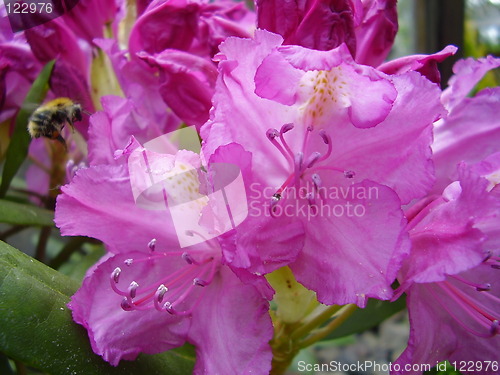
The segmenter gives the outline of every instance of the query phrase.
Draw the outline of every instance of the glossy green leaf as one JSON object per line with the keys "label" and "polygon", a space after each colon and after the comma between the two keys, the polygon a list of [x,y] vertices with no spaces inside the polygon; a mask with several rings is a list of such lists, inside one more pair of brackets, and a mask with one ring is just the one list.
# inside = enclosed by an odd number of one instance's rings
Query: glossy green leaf
{"label": "glossy green leaf", "polygon": [[27,126],[29,118],[34,108],[40,104],[44,99],[49,88],[49,81],[55,61],[52,61],[46,64],[30,89],[16,118],[14,131],[8,148],[6,154],[6,158],[0,188],[0,198],[4,198],[12,180],[27,156],[31,138],[27,130]]}
{"label": "glossy green leaf", "polygon": [[394,302],[382,301],[374,299],[370,299],[365,309],[357,309],[339,328],[332,332],[333,333],[324,339],[326,340],[343,337],[349,335],[365,331],[378,325],[391,316],[398,312],[403,310],[406,306],[406,302],[404,296]]}
{"label": "glossy green leaf", "polygon": [[112,367],[92,352],[86,330],[72,321],[70,310],[66,306],[70,297],[79,287],[78,283],[4,243],[0,241],[0,350],[10,357],[33,367],[54,375],[79,374],[107,375],[122,374],[169,374],[176,375],[191,374],[194,363],[194,352],[191,346],[151,356],[142,355],[135,361],[122,361],[120,366]]}
{"label": "glossy green leaf", "polygon": [[53,220],[54,216],[53,212],[33,205],[14,202],[6,200],[0,199],[0,222],[15,225],[38,226],[50,226],[54,225]]}

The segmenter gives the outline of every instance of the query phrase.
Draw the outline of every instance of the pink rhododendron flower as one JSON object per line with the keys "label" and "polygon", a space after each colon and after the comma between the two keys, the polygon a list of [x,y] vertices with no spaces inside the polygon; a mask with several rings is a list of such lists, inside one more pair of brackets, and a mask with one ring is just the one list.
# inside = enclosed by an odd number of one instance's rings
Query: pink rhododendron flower
{"label": "pink rhododendron flower", "polygon": [[[211,240],[185,248],[180,248],[167,205],[187,195],[189,199],[198,196],[200,183],[196,170],[200,165],[199,155],[183,150],[174,155],[160,154],[144,149],[133,140],[127,148],[117,154],[121,163],[94,166],[78,171],[70,184],[64,187],[57,204],[56,222],[64,235],[88,235],[102,240],[111,252],[88,272],[81,289],[73,296],[69,306],[72,310],[74,319],[88,330],[94,351],[115,366],[123,359],[133,360],[140,353],[158,353],[182,345],[186,340],[196,346],[197,360],[194,373],[245,374],[251,372],[266,373],[270,371],[272,353],[269,344],[273,330],[268,312],[269,304],[258,289],[250,284],[243,284],[229,268],[222,263],[222,253],[217,241]],[[166,181],[173,171],[188,170],[177,183],[167,186],[168,202],[163,200],[163,209],[149,210],[136,204],[132,190],[130,173],[138,171],[125,168],[126,157],[139,157],[147,159],[150,167],[154,177]]]}
{"label": "pink rhododendron flower", "polygon": [[[406,364],[435,364],[443,360],[456,361],[486,361],[494,359],[500,347],[499,323],[500,317],[500,288],[499,279],[500,259],[498,250],[500,221],[500,199],[495,187],[498,179],[488,180],[498,174],[500,167],[500,154],[495,154],[480,164],[472,167],[461,164],[458,169],[459,180],[447,187],[441,196],[416,213],[409,212],[408,228],[412,245],[410,256],[404,262],[400,279],[402,288],[408,295],[408,305],[411,329],[408,347],[396,362],[402,370]],[[499,370],[485,367],[480,370],[483,374],[497,374]],[[395,370],[392,374],[418,374],[422,372]]]}
{"label": "pink rhododendron flower", "polygon": [[[221,145],[236,141],[252,154],[252,190],[257,201],[266,196],[268,204],[237,229],[236,237],[222,246],[228,251],[233,245],[234,263],[242,253],[254,253],[253,244],[247,239],[263,227],[254,223],[280,214],[305,227],[305,245],[299,254],[289,253],[288,261],[298,281],[316,292],[321,303],[356,303],[363,306],[367,297],[388,299],[392,292],[390,286],[408,249],[408,242],[402,230],[405,223],[399,206],[425,194],[433,184],[432,169],[430,160],[431,125],[442,113],[437,87],[415,72],[391,77],[355,63],[344,45],[327,52],[315,51],[295,46],[281,46],[282,40],[278,35],[258,30],[254,40],[230,38],[221,45],[219,76],[211,121],[202,128],[205,154],[210,155]],[[265,259],[265,248],[260,247],[260,260],[269,267],[275,260],[271,249]],[[347,212],[350,204],[364,210],[359,215]],[[276,228],[287,232],[287,227],[275,222]],[[281,256],[276,264],[281,265],[284,260]],[[265,225],[273,227],[272,219]],[[417,110],[421,116],[413,116]]]}
{"label": "pink rhododendron flower", "polygon": [[216,71],[212,58],[218,50],[218,45],[229,36],[249,37],[255,26],[254,13],[248,10],[243,3],[221,0],[214,2],[199,1],[189,2],[183,0],[153,1],[138,19],[131,32],[129,43],[129,50],[133,57],[138,56],[160,73],[159,79],[160,93],[164,101],[184,122],[200,127],[207,120],[215,85]]}
{"label": "pink rhododendron flower", "polygon": [[437,181],[433,191],[438,194],[448,184],[457,179],[456,170],[456,165],[462,161],[472,164],[477,163],[498,150],[500,142],[500,119],[498,115],[500,95],[500,88],[496,87],[482,90],[473,97],[466,97],[487,71],[500,66],[500,59],[491,57],[475,60],[471,58],[459,61],[455,64],[453,69],[455,73],[450,80],[449,87],[442,93],[442,101],[449,111],[448,116],[436,124],[434,133],[435,139],[432,146],[433,150]]}
{"label": "pink rhododendron flower", "polygon": [[330,50],[345,43],[354,59],[360,64],[376,66],[383,62],[392,47],[398,27],[396,1],[392,0],[333,0],[293,2],[278,0],[268,1],[256,1],[257,13],[257,27],[282,35],[284,39],[283,44],[296,45],[318,50]]}

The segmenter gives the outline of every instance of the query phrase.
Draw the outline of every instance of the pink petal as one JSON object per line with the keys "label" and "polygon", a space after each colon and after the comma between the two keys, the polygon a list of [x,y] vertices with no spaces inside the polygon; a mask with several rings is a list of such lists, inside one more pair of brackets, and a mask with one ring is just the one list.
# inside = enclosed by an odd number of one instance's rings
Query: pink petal
{"label": "pink petal", "polygon": [[437,64],[443,61],[448,57],[456,53],[457,47],[450,45],[439,52],[431,55],[414,55],[402,57],[385,63],[379,66],[378,69],[388,74],[401,74],[413,70],[419,72],[433,82],[439,84],[441,80]]}
{"label": "pink petal", "polygon": [[298,281],[308,288],[316,291],[319,301],[326,304],[340,304],[355,303],[362,307],[365,306],[367,298],[389,299],[392,295],[391,285],[403,259],[409,253],[409,241],[404,231],[405,223],[397,195],[387,187],[366,180],[358,184],[342,186],[349,196],[345,198],[340,193],[336,199],[331,199],[318,208],[317,215],[303,218],[307,233],[305,246],[295,262],[290,266]]}
{"label": "pink petal", "polygon": [[466,98],[461,101],[459,106],[454,107],[449,116],[439,125],[435,127],[433,149],[437,180],[433,192],[437,193],[450,183],[457,179],[456,166],[459,162],[464,161],[470,164],[476,163],[497,151],[500,143],[500,119],[498,115],[500,96],[500,88],[484,89],[473,98]]}
{"label": "pink petal", "polygon": [[[156,354],[180,346],[184,343],[190,324],[190,319],[174,316],[166,312],[160,312],[154,309],[145,311],[125,311],[120,307],[123,297],[115,293],[110,286],[110,275],[116,267],[121,267],[124,271],[120,277],[121,288],[125,289],[132,280],[144,279],[145,275],[153,275],[160,270],[148,269],[140,264],[135,264],[131,268],[123,264],[126,259],[144,256],[140,253],[129,253],[111,257],[100,262],[84,280],[82,286],[72,298],[68,306],[73,312],[73,319],[87,329],[94,352],[116,367],[121,360],[134,360],[139,353]],[[165,274],[173,270],[163,267],[161,271]]]}
{"label": "pink petal", "polygon": [[170,246],[178,247],[178,243],[169,213],[166,209],[162,211],[152,211],[141,208],[135,204],[127,170],[124,165],[109,166],[100,165],[78,171],[71,184],[62,187],[63,194],[58,196],[55,220],[63,235],[83,235],[93,237],[101,240],[109,246],[112,252],[119,253],[130,251],[148,251],[147,245],[153,238],[157,239],[159,248],[166,249]]}
{"label": "pink petal", "polygon": [[192,326],[189,333],[189,341],[197,347],[197,359],[194,374],[248,374],[252,373],[265,374],[270,373],[272,354],[268,341],[273,337],[273,328],[268,311],[269,307],[268,303],[253,286],[242,284],[240,280],[227,269],[222,269],[207,289],[202,301],[193,315]]}
{"label": "pink petal", "polygon": [[443,104],[449,109],[455,108],[469,93],[474,87],[483,77],[489,70],[496,68],[500,66],[500,58],[496,58],[492,56],[486,56],[488,57],[477,59],[469,58],[457,61],[453,67],[454,74],[450,79],[448,83],[449,87],[443,92]]}
{"label": "pink petal", "polygon": [[364,0],[361,7],[355,9],[355,13],[363,13],[355,16],[363,19],[359,23],[355,25],[356,43],[356,60],[359,64],[370,65],[376,67],[386,58],[392,47],[398,28],[397,11],[396,0]]}

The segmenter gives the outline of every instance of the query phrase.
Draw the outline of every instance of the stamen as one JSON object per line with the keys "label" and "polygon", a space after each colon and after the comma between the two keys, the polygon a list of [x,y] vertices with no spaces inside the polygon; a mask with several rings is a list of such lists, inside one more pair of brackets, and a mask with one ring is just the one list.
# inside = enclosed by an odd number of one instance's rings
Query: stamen
{"label": "stamen", "polygon": [[173,306],[170,302],[166,301],[168,302],[165,302],[164,307],[165,311],[166,311],[172,315],[176,314],[175,313],[175,309],[174,311]]}
{"label": "stamen", "polygon": [[317,152],[313,152],[308,158],[304,165],[305,165],[306,170],[307,168],[311,168],[320,158],[321,156],[321,153]]}
{"label": "stamen", "polygon": [[270,210],[270,214],[272,217],[276,217],[274,214],[277,205],[281,199],[282,198],[281,194],[277,193],[276,193],[272,196],[271,201]]}
{"label": "stamen", "polygon": [[323,130],[320,130],[319,134],[323,140],[323,141],[328,147],[327,153],[322,157],[321,157],[320,161],[322,161],[328,159],[332,153],[333,147],[330,136],[322,129]]}
{"label": "stamen", "polygon": [[189,264],[197,264],[197,263],[192,257],[189,253],[185,252],[184,252],[181,257],[185,261]]}
{"label": "stamen", "polygon": [[208,285],[206,281],[198,278],[195,278],[193,281],[193,285],[195,285],[205,287],[207,285]]}
{"label": "stamen", "polygon": [[312,126],[308,126],[306,129],[306,131],[303,142],[302,148],[302,152],[305,153],[308,140],[309,136],[309,134],[313,131],[313,127]]}
{"label": "stamen", "polygon": [[300,186],[300,178],[302,170],[303,156],[303,154],[304,153],[300,152],[295,155],[294,159],[295,169],[295,186],[297,190],[297,192]]}
{"label": "stamen", "polygon": [[135,298],[137,289],[139,286],[138,282],[132,281],[129,286],[128,291],[128,293],[131,299]]}
{"label": "stamen", "polygon": [[[124,297],[121,303],[122,309],[126,311],[155,309],[159,311],[166,311],[172,314],[179,315],[187,315],[191,313],[201,297],[201,294],[197,294],[194,298],[190,300],[186,308],[182,307],[183,312],[173,308],[175,307],[184,306],[184,303],[192,293],[196,286],[208,286],[212,281],[216,271],[218,263],[212,255],[203,259],[195,259],[191,254],[184,252],[180,257],[187,263],[175,271],[156,281],[150,281],[149,285],[145,282],[139,286],[139,280],[135,280],[131,281],[126,290],[121,290],[118,285],[122,271],[118,266],[110,275],[110,283],[112,288],[115,293]],[[135,259],[130,265],[147,261],[153,262],[161,259],[165,259],[165,256],[151,256],[143,258]],[[136,273],[140,278],[142,273]],[[174,256],[179,256],[176,252]]]}
{"label": "stamen", "polygon": [[349,179],[353,178],[355,176],[355,172],[351,170],[346,170],[348,171],[344,171],[344,176]]}
{"label": "stamen", "polygon": [[292,123],[287,123],[282,126],[280,131],[281,135],[284,134],[289,131],[293,129],[294,128],[294,124]]}
{"label": "stamen", "polygon": [[320,178],[319,174],[316,173],[312,175],[311,178],[316,189],[318,191],[322,184],[321,176]]}
{"label": "stamen", "polygon": [[306,199],[308,200],[309,206],[315,206],[316,204],[316,200],[314,194],[312,192],[308,192],[306,195]]}
{"label": "stamen", "polygon": [[133,264],[133,259],[126,259],[124,262],[125,265],[130,266]]}
{"label": "stamen", "polygon": [[157,241],[154,237],[148,244],[148,246],[151,251],[155,251],[156,243]]}
{"label": "stamen", "polygon": [[280,134],[280,138],[281,142],[285,149],[288,153],[293,159],[293,155],[294,155],[292,151],[288,145],[284,138],[284,134],[289,131],[293,129],[293,124],[289,123],[290,124],[285,124],[281,127]]}
{"label": "stamen", "polygon": [[[483,337],[486,338],[491,337],[491,333],[487,335],[476,331],[471,328],[465,323],[451,310],[447,304],[443,303],[439,297],[433,290],[432,286],[427,284],[423,284],[426,288],[434,297],[434,298],[449,315],[464,329],[470,333],[479,337]],[[473,319],[476,320],[477,322],[477,319]]]}
{"label": "stamen", "polygon": [[291,163],[292,159],[291,153],[286,152],[281,145],[277,142],[276,138],[281,136],[277,129],[269,129],[265,132],[267,137],[271,142],[285,158],[286,159]]}
{"label": "stamen", "polygon": [[164,310],[162,308],[162,306],[160,306],[160,303],[162,303],[164,296],[167,293],[168,289],[164,284],[161,284],[156,291],[154,298],[154,306],[156,310],[160,311]]}
{"label": "stamen", "polygon": [[111,281],[115,283],[116,285],[119,281],[119,277],[121,273],[121,269],[118,267],[117,266],[111,274]]}
{"label": "stamen", "polygon": [[124,298],[121,303],[121,308],[125,311],[133,311],[134,309],[134,307],[130,304],[128,299],[126,298]]}
{"label": "stamen", "polygon": [[492,323],[490,330],[492,336],[495,336],[498,332],[499,334],[499,324],[500,326],[499,320],[494,320]]}
{"label": "stamen", "polygon": [[491,290],[491,284],[489,283],[480,284],[474,283],[464,279],[463,278],[456,275],[450,275],[450,277],[463,283],[474,288],[478,291],[487,291]]}

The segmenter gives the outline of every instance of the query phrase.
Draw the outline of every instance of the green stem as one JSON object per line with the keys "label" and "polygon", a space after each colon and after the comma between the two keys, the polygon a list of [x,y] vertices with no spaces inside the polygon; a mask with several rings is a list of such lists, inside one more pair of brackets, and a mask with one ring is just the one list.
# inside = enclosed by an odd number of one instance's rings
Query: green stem
{"label": "green stem", "polygon": [[357,308],[357,305],[351,304],[343,307],[341,312],[328,324],[324,327],[315,331],[305,339],[299,342],[298,345],[301,349],[309,346],[321,340],[327,336],[336,329],[350,317],[354,312]]}
{"label": "green stem", "polygon": [[40,237],[39,235],[38,243],[36,248],[35,257],[38,260],[43,263],[45,262],[46,250],[47,245],[50,235],[52,228],[50,227],[43,227],[40,232]]}
{"label": "green stem", "polygon": [[309,321],[305,321],[299,328],[292,332],[291,337],[292,340],[296,340],[301,338],[308,334],[314,329],[329,320],[332,316],[334,314],[343,307],[338,305],[333,305],[325,308],[323,306],[319,306],[325,310],[312,317]]}

